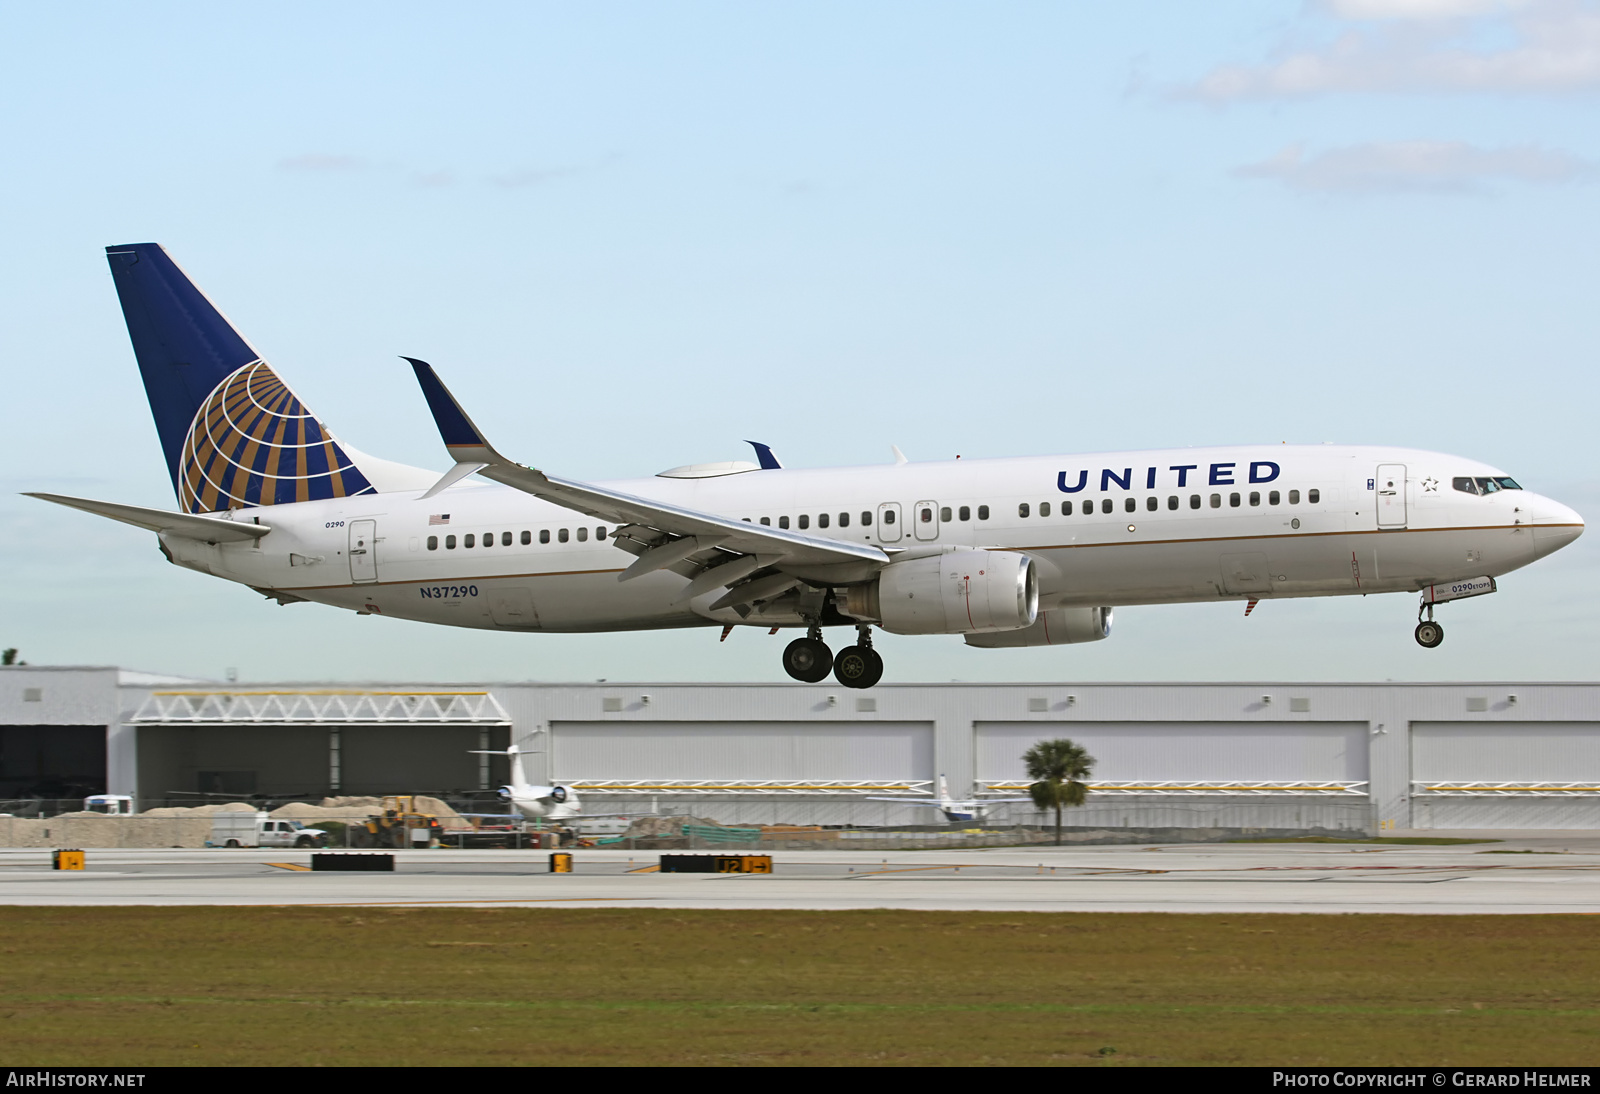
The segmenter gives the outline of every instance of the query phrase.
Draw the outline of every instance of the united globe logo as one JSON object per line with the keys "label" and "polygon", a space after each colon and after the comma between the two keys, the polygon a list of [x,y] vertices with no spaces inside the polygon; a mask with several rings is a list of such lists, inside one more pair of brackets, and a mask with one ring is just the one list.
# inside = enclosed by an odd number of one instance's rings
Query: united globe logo
{"label": "united globe logo", "polygon": [[311,414],[265,362],[257,360],[228,375],[199,407],[185,440],[181,460],[180,503],[187,512],[196,513],[352,496],[376,491],[318,419]]}

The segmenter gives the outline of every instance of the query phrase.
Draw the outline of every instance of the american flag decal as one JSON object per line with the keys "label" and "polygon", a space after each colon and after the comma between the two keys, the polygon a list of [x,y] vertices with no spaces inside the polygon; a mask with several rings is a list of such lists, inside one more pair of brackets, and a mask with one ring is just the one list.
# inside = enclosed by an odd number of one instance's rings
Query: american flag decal
{"label": "american flag decal", "polygon": [[450,520],[450,514],[438,514],[434,515],[430,515],[428,522],[430,526],[445,525],[449,524]]}

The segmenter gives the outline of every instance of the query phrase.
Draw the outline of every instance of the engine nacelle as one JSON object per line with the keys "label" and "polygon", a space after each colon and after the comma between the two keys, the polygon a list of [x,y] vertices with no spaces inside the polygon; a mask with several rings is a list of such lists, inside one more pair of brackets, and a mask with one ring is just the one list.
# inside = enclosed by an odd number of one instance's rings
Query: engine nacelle
{"label": "engine nacelle", "polygon": [[964,637],[968,645],[983,648],[1013,648],[1059,645],[1098,641],[1108,637],[1111,631],[1113,609],[1109,607],[1055,609],[1040,613],[1032,626],[1023,629],[991,634],[970,634]]}
{"label": "engine nacelle", "polygon": [[1034,560],[1024,553],[989,551],[963,551],[897,562],[885,567],[872,584],[847,588],[843,611],[854,618],[879,622],[885,630],[899,634],[967,634],[1010,631],[1030,627],[1037,617],[1038,583]]}

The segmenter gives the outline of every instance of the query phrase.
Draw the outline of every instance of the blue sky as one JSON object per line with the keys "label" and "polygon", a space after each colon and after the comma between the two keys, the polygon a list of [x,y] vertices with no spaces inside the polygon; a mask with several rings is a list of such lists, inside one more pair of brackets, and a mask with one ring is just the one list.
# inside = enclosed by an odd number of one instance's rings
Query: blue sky
{"label": "blue sky", "polygon": [[[1479,457],[1593,516],[1600,500],[1590,443],[1596,394],[1600,8],[1573,0],[1332,0],[1206,4],[480,4],[446,12],[433,5],[0,5],[1,178],[10,242],[0,309],[4,352],[0,639],[34,662],[99,663],[248,678],[777,679],[780,639],[756,632],[563,637],[478,634],[262,602],[248,591],[165,565],[150,536],[15,496],[34,488],[162,506],[174,504],[101,249],[112,242],[162,242],[328,424],[363,451],[442,468],[427,413],[399,353],[429,358],[510,453],[572,477],[625,477],[695,461],[746,457],[742,437],[766,439],[793,465],[887,462],[891,442],[916,459],[1256,441],[1397,443]],[[1436,652],[1414,646],[1410,597],[1270,602],[1245,621],[1238,603],[1125,610],[1109,642],[1052,651],[975,651],[952,639],[884,639],[890,679],[1595,678],[1594,536],[1443,615],[1450,637]]]}

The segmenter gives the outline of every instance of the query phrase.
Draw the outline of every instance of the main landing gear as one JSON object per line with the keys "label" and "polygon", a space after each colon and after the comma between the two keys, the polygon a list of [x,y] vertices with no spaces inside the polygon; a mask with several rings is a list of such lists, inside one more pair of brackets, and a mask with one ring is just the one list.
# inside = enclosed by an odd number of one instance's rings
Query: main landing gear
{"label": "main landing gear", "polygon": [[846,688],[865,689],[874,686],[881,679],[884,669],[882,658],[872,649],[870,627],[865,625],[858,626],[857,644],[844,648],[835,657],[823,641],[820,626],[813,625],[809,629],[807,637],[794,640],[785,648],[782,665],[791,677],[802,682],[815,683],[824,679],[831,669],[838,682]]}
{"label": "main landing gear", "polygon": [[[1414,632],[1414,636],[1419,645],[1429,649],[1438,647],[1444,639],[1444,631],[1442,625],[1433,620],[1434,605],[1425,601],[1423,605],[1419,606],[1419,622]],[[1427,616],[1426,620],[1421,619],[1425,611]]]}

